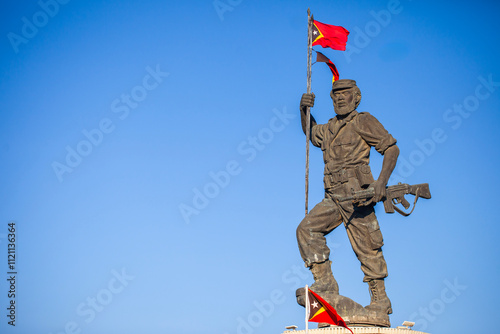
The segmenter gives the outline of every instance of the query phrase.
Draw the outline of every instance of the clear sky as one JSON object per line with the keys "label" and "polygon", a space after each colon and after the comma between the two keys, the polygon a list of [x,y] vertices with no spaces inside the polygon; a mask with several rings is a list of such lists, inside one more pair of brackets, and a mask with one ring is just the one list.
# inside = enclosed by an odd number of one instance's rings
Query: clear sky
{"label": "clear sky", "polygon": [[[499,292],[499,238],[498,210],[500,117],[499,4],[495,1],[385,1],[250,1],[246,0],[166,1],[39,1],[2,2],[0,13],[0,159],[1,163],[0,194],[0,333],[149,333],[215,333],[222,334],[281,333],[288,324],[304,328],[304,309],[296,304],[295,289],[313,282],[312,275],[303,267],[294,233],[304,214],[305,141],[298,115],[299,98],[306,89],[306,42],[308,6],[318,21],[342,26],[350,31],[347,52],[318,48],[336,64],[342,78],[356,79],[363,95],[358,111],[370,111],[398,141],[401,154],[391,182],[430,183],[433,199],[420,201],[410,218],[385,214],[380,203],[376,208],[385,241],[384,252],[390,273],[385,283],[395,311],[390,318],[394,327],[406,320],[416,321],[415,329],[435,333],[470,333],[476,324],[487,328],[481,331],[495,333]],[[366,306],[369,302],[368,288],[342,226],[328,236],[334,272],[343,294]],[[312,88],[318,98],[312,113],[320,124],[335,116],[329,94],[331,75],[325,63],[313,65]],[[323,198],[321,150],[311,148],[310,208]],[[16,229],[15,299],[8,297],[7,233],[12,220]],[[15,300],[15,329],[7,324],[10,301]],[[373,151],[372,170],[378,175],[382,158]]]}

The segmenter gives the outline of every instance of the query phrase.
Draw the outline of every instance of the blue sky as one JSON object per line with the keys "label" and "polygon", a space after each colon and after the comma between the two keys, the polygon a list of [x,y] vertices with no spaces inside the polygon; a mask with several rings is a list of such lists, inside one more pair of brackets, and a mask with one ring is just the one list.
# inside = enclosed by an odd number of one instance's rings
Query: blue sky
{"label": "blue sky", "polygon": [[[376,208],[385,241],[384,252],[390,273],[385,283],[394,308],[391,320],[394,327],[406,320],[416,321],[415,329],[433,333],[470,333],[471,319],[494,332],[484,320],[497,318],[499,256],[497,207],[500,86],[498,2],[491,1],[254,1],[236,0],[173,2],[168,1],[43,1],[2,4],[0,27],[0,127],[1,191],[0,246],[2,277],[7,277],[7,223],[16,222],[16,329],[7,324],[8,281],[0,280],[1,333],[247,333],[280,333],[287,324],[304,328],[304,311],[295,301],[295,288],[314,282],[300,259],[294,229],[303,218],[305,145],[297,105],[306,87],[306,42],[308,6],[320,22],[343,26],[351,32],[346,52],[316,47],[336,64],[342,78],[356,79],[363,95],[359,110],[374,114],[397,140],[401,154],[391,182],[430,183],[433,199],[420,201],[410,218],[385,214],[380,203]],[[369,302],[368,289],[343,227],[328,235],[334,272],[343,294],[364,305]],[[312,88],[317,97],[312,113],[320,124],[335,116],[329,94],[331,75],[325,64],[313,65]],[[323,198],[321,150],[311,149],[310,208]],[[372,165],[375,175],[380,171],[381,157],[373,151]]]}

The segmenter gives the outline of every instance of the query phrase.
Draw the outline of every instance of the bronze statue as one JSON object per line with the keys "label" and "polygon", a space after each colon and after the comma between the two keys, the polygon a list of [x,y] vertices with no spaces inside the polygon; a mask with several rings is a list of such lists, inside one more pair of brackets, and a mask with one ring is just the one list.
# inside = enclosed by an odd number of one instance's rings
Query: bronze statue
{"label": "bronze statue", "polygon": [[[325,198],[308,213],[297,228],[297,239],[300,252],[305,264],[311,271],[315,280],[310,289],[325,296],[341,315],[350,317],[350,323],[370,323],[370,318],[377,317],[381,319],[373,324],[389,326],[388,314],[392,313],[391,303],[386,293],[384,279],[388,276],[386,263],[382,251],[383,239],[374,210],[374,204],[386,197],[386,187],[391,174],[394,170],[399,153],[396,141],[375,117],[366,112],[360,112],[356,110],[361,100],[361,93],[354,80],[342,79],[334,82],[330,93],[336,115],[325,124],[317,124],[312,115],[310,122],[311,141],[313,145],[322,149],[325,164],[324,175]],[[364,273],[363,281],[368,283],[371,301],[364,309],[346,297],[340,296],[338,285],[331,271],[330,250],[326,244],[326,236],[344,222],[350,242]],[[371,147],[384,156],[380,175],[374,181],[369,164],[370,152]],[[313,107],[315,97],[312,93],[303,95],[300,103],[302,127],[306,134],[306,107]],[[368,200],[343,201],[338,198],[349,198],[352,194],[369,188],[373,192]],[[303,289],[298,289],[297,296],[299,304],[303,304]]]}

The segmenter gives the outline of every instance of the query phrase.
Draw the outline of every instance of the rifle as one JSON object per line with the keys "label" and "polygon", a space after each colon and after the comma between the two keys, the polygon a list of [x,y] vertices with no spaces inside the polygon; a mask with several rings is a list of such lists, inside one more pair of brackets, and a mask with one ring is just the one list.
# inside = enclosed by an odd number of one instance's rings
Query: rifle
{"label": "rifle", "polygon": [[[386,189],[386,196],[382,199],[386,213],[394,213],[396,211],[404,216],[409,216],[413,211],[419,197],[427,199],[431,199],[431,196],[428,183],[412,185],[399,183],[396,185],[388,186]],[[350,201],[357,203],[372,198],[375,194],[373,186],[369,188],[357,191],[353,190],[352,194],[347,196],[333,195],[334,199],[339,202]],[[405,209],[410,208],[410,203],[403,197],[407,194],[415,195],[415,198],[412,210],[408,214],[394,205],[402,204]]]}

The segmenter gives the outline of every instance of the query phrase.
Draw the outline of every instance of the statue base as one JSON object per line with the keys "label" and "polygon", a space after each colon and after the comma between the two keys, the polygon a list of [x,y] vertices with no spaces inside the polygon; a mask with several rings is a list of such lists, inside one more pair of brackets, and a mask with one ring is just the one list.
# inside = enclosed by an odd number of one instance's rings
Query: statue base
{"label": "statue base", "polygon": [[[353,332],[355,334],[429,334],[424,332],[416,331],[412,330],[408,328],[392,328],[370,327],[354,327],[348,326]],[[351,334],[348,330],[342,327],[337,326],[324,328],[318,329],[309,329],[308,332],[310,334]],[[282,333],[285,334],[304,334],[306,330],[295,330],[291,331],[287,330]]]}
{"label": "statue base", "polygon": [[[390,327],[389,315],[371,310],[367,310],[361,305],[347,297],[329,292],[321,293],[321,297],[332,306],[343,319],[348,326],[367,326]],[[296,290],[297,303],[305,308],[305,288],[300,288]],[[371,333],[370,331],[365,333]]]}

